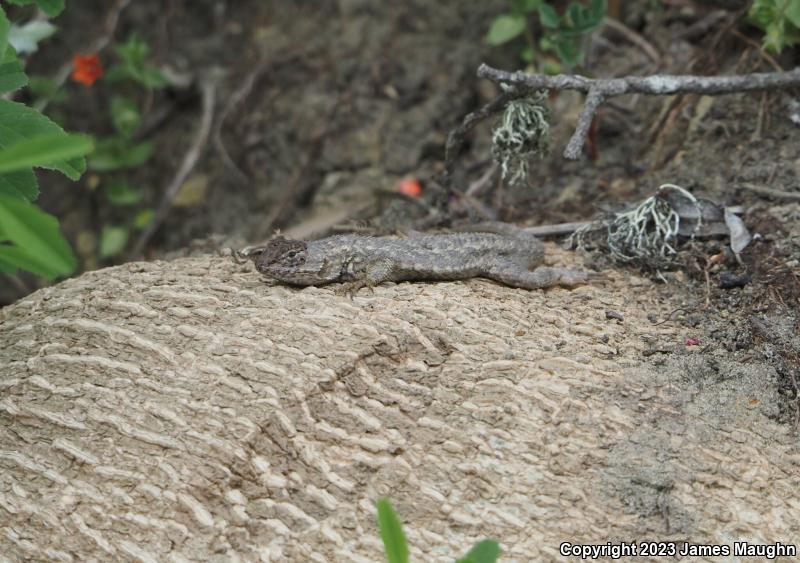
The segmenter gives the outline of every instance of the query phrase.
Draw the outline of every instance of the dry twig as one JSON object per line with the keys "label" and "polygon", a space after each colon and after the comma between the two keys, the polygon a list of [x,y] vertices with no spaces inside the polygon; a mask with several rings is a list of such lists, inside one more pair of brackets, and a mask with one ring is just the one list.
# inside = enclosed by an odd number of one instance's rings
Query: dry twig
{"label": "dry twig", "polygon": [[478,197],[482,192],[490,183],[497,169],[497,164],[493,164],[488,166],[483,175],[477,180],[469,185],[464,195],[472,197]]}
{"label": "dry twig", "polygon": [[745,182],[738,184],[740,187],[752,192],[774,198],[790,201],[800,201],[800,192],[789,192]]}
{"label": "dry twig", "polygon": [[[795,88],[800,87],[800,66],[788,72],[756,73],[741,75],[716,76],[678,75],[656,75],[644,77],[633,76],[607,79],[593,79],[577,75],[559,75],[551,76],[502,71],[483,64],[478,69],[478,76],[513,88],[497,97],[478,112],[470,114],[459,129],[463,129],[470,119],[469,130],[480,120],[500,110],[494,106],[502,100],[503,104],[530,91],[545,90],[576,90],[587,94],[585,103],[574,132],[564,152],[564,157],[573,160],[579,157],[589,128],[598,108],[609,98],[627,94],[666,95],[689,92],[708,95],[717,95],[741,92]],[[490,113],[485,109],[490,107],[494,110]]]}
{"label": "dry twig", "polygon": [[641,35],[624,24],[620,21],[614,18],[606,18],[605,22],[605,26],[621,35],[633,44],[639,47],[656,65],[660,65],[661,61],[661,57],[657,49]]}
{"label": "dry twig", "polygon": [[523,228],[523,230],[533,235],[540,237],[555,236],[571,234],[578,230],[591,224],[591,222],[583,221],[579,222],[571,222],[536,226]]}

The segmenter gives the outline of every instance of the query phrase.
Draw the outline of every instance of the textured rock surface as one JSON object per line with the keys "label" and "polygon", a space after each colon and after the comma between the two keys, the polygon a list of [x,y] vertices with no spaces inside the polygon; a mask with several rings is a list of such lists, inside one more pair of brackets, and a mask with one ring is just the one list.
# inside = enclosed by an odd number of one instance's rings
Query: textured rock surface
{"label": "textured rock surface", "polygon": [[[764,373],[762,386],[730,385],[723,417],[693,385],[691,355],[682,366],[686,377],[645,368],[641,355],[649,339],[681,345],[683,336],[669,322],[653,327],[646,315],[664,318],[674,307],[665,288],[619,275],[604,287],[528,292],[484,281],[384,285],[351,300],[334,295],[334,288],[294,289],[263,284],[250,266],[236,266],[226,258],[208,257],[124,266],[93,272],[36,293],[0,312],[0,560],[279,561],[381,561],[380,539],[374,524],[374,499],[389,495],[404,520],[415,561],[451,561],[479,538],[500,538],[507,562],[556,559],[560,542],[662,540],[791,542],[800,523],[797,439],[761,409],[772,375]],[[605,320],[607,308],[624,313],[625,322]]]}

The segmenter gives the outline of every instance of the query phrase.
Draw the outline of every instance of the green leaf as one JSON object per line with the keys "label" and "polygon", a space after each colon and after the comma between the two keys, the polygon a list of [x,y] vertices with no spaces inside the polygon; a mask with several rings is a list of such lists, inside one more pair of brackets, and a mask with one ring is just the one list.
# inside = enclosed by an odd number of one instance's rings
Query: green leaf
{"label": "green leaf", "polygon": [[28,79],[23,70],[20,62],[17,58],[13,48],[8,47],[4,55],[0,57],[0,93],[10,92],[28,84]]}
{"label": "green leaf", "polygon": [[388,563],[408,563],[409,557],[407,542],[401,523],[388,499],[382,498],[377,501],[378,520],[381,536],[384,546],[386,557]]}
{"label": "green leaf", "polygon": [[133,32],[125,43],[119,44],[115,47],[115,51],[123,60],[127,64],[137,66],[142,64],[151,51],[147,44],[138,34]]}
{"label": "green leaf", "polygon": [[90,152],[93,146],[92,139],[84,135],[70,135],[63,133],[51,133],[22,139],[0,150],[0,173],[12,172],[32,167],[39,167],[52,168],[55,162],[82,156]]}
{"label": "green leaf", "polygon": [[137,80],[145,86],[154,89],[159,89],[165,87],[168,83],[167,79],[159,69],[151,65],[145,65],[137,75]]}
{"label": "green leaf", "polygon": [[0,6],[0,60],[4,57],[8,43],[8,36],[10,29],[10,23],[5,14],[4,10]]}
{"label": "green leaf", "polygon": [[785,17],[797,28],[800,29],[800,2],[796,1],[790,1],[784,12]]}
{"label": "green leaf", "polygon": [[748,21],[763,30],[766,30],[767,26],[777,17],[774,4],[774,0],[755,0],[748,12],[747,17]]}
{"label": "green leaf", "polygon": [[530,13],[538,9],[542,2],[542,0],[516,0],[514,7],[514,10],[519,13]]}
{"label": "green leaf", "polygon": [[0,196],[0,241],[10,242],[11,244],[0,244],[0,261],[8,268],[21,268],[51,280],[71,273],[75,270],[77,262],[68,243],[59,230],[58,219],[21,200],[5,196]]}
{"label": "green leaf", "polygon": [[118,255],[124,249],[129,237],[129,231],[127,227],[104,226],[101,235],[99,253],[101,258],[107,258]]}
{"label": "green leaf", "polygon": [[122,181],[114,181],[107,186],[105,190],[106,196],[112,204],[120,206],[134,205],[140,202],[143,198],[143,194],[141,190]]}
{"label": "green leaf", "polygon": [[90,156],[89,165],[92,170],[100,172],[136,167],[148,160],[152,155],[154,148],[153,143],[147,141],[133,145],[129,144],[124,138],[114,137],[98,141],[95,152]]}
{"label": "green leaf", "polygon": [[780,53],[785,47],[800,43],[800,2],[796,0],[754,0],[746,16],[748,21],[765,32],[763,43],[764,48],[775,53]]}
{"label": "green leaf", "polygon": [[2,252],[0,252],[0,272],[6,273],[11,275],[15,274],[19,267],[11,262],[4,261],[4,258]]}
{"label": "green leaf", "polygon": [[41,11],[50,17],[58,16],[63,10],[65,6],[65,0],[7,0],[9,3],[23,6],[35,3]]}
{"label": "green leaf", "polygon": [[559,28],[560,23],[560,19],[555,9],[551,6],[549,4],[543,3],[538,10],[540,21],[543,27],[553,29]]}
{"label": "green leaf", "polygon": [[585,6],[576,2],[571,3],[568,7],[565,15],[566,27],[580,34],[586,34],[601,24],[607,13],[607,5],[605,0],[593,0],[589,6]]}
{"label": "green leaf", "polygon": [[4,174],[0,174],[0,196],[4,195],[21,199],[31,202],[35,201],[39,194],[38,182],[35,174],[32,169],[28,169]]}
{"label": "green leaf", "polygon": [[64,10],[65,6],[65,0],[36,0],[38,7],[46,14],[50,17],[56,17]]}
{"label": "green leaf", "polygon": [[111,103],[111,112],[113,124],[119,133],[126,137],[130,137],[140,124],[140,114],[134,102],[128,98],[121,96],[113,96]]}
{"label": "green leaf", "polygon": [[29,53],[35,53],[38,49],[38,43],[52,35],[58,28],[45,20],[33,20],[21,26],[13,25],[9,33],[8,39],[10,43],[18,53],[22,54]]}
{"label": "green leaf", "polygon": [[501,552],[499,544],[496,540],[487,539],[476,543],[470,551],[462,558],[455,563],[495,563]]}
{"label": "green leaf", "polygon": [[0,243],[0,265],[5,272],[14,274],[19,269],[27,271],[48,279],[53,280],[61,275],[67,274],[72,272],[61,273],[52,271],[48,264],[45,263],[25,249],[18,246]]}
{"label": "green leaf", "polygon": [[[22,140],[42,135],[55,134],[67,135],[60,127],[48,118],[35,110],[23,104],[0,99],[0,150]],[[86,162],[81,156],[77,158],[59,159],[39,166],[45,168],[57,170],[72,180],[78,180],[86,168]]]}
{"label": "green leaf", "polygon": [[595,19],[598,26],[604,20],[608,13],[608,4],[607,0],[591,0],[588,10],[590,16],[594,21]]}
{"label": "green leaf", "polygon": [[566,27],[578,30],[582,29],[584,5],[573,2],[566,8],[564,21],[565,20]]}
{"label": "green leaf", "polygon": [[527,63],[531,63],[535,58],[535,51],[530,45],[526,45],[520,52],[520,56],[523,61]]}
{"label": "green leaf", "polygon": [[133,221],[133,226],[138,230],[143,230],[147,228],[151,223],[153,219],[155,214],[153,209],[144,209],[139,211]]}
{"label": "green leaf", "polygon": [[162,88],[169,83],[159,69],[145,62],[150,53],[150,49],[146,42],[135,33],[130,36],[126,42],[116,46],[115,51],[122,60],[121,64],[115,65],[109,69],[105,75],[106,79],[113,82],[128,79],[135,81],[148,88],[155,89]]}
{"label": "green leaf", "polygon": [[786,45],[784,22],[782,20],[774,22],[767,26],[763,44],[765,49],[777,54],[781,52]]}
{"label": "green leaf", "polygon": [[580,48],[580,42],[563,38],[560,38],[554,42],[553,46],[556,53],[564,65],[571,69],[575,67],[581,63],[584,55]]}
{"label": "green leaf", "polygon": [[491,45],[501,45],[513,39],[523,33],[525,29],[525,16],[518,14],[504,14],[499,16],[493,21],[486,37],[486,41]]}

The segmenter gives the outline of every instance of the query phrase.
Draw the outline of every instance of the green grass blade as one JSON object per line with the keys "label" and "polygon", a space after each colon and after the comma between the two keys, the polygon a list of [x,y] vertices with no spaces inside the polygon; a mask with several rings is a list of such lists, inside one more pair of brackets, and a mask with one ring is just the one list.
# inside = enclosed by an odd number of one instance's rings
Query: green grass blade
{"label": "green grass blade", "polygon": [[384,545],[386,557],[388,563],[408,563],[409,559],[409,555],[407,541],[400,521],[389,500],[385,498],[377,500],[378,520],[382,540]]}
{"label": "green grass blade", "polygon": [[501,552],[499,544],[496,540],[486,539],[475,544],[471,550],[462,558],[455,563],[495,563]]}

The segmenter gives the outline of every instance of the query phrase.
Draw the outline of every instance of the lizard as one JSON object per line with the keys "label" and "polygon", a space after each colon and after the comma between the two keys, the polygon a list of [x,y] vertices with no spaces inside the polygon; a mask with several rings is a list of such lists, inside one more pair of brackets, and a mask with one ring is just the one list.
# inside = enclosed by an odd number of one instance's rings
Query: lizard
{"label": "lizard", "polygon": [[502,228],[492,225],[491,230],[500,232],[468,232],[433,234],[414,233],[408,238],[367,236],[351,234],[337,235],[313,241],[291,240],[280,236],[261,246],[234,252],[234,257],[239,263],[243,257],[253,261],[258,272],[266,277],[294,286],[318,286],[333,283],[343,283],[344,292],[352,295],[365,286],[370,288],[384,282],[462,280],[478,277],[487,278],[512,287],[528,289],[542,289],[558,286],[570,287],[584,283],[598,275],[569,269],[544,266],[544,246],[539,239],[512,225],[501,224]]}

